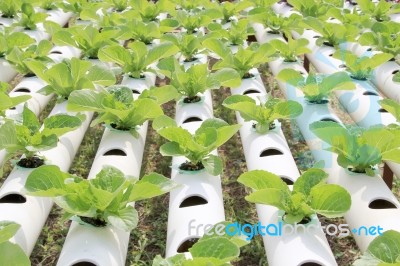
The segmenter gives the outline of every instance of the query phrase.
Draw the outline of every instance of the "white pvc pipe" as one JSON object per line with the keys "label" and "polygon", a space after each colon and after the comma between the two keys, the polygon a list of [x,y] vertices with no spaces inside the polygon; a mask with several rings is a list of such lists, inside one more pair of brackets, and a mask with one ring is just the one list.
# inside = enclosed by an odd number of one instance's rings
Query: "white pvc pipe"
{"label": "white pvc pipe", "polygon": [[13,68],[11,64],[7,62],[4,58],[0,58],[0,81],[4,82],[8,82],[12,80],[17,74],[17,71]]}

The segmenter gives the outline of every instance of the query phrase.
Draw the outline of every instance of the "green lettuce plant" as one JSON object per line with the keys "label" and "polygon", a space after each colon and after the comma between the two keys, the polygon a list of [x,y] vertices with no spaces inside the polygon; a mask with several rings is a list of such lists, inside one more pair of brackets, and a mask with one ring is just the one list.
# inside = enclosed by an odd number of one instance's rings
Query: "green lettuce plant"
{"label": "green lettuce plant", "polygon": [[220,119],[214,118],[203,121],[201,125],[193,135],[187,130],[177,126],[176,122],[172,119],[166,116],[160,116],[153,121],[153,127],[159,135],[165,138],[169,141],[160,147],[160,153],[164,156],[183,156],[188,160],[180,165],[179,169],[183,170],[194,171],[200,170],[205,168],[207,172],[213,175],[218,175],[222,173],[223,169],[223,163],[220,157],[212,154],[212,151],[216,149],[230,139],[239,129],[241,125],[231,125]]}
{"label": "green lettuce plant", "polygon": [[221,40],[212,38],[210,39],[206,39],[203,43],[204,46],[219,56],[222,59],[213,65],[213,70],[216,70],[226,68],[231,68],[237,71],[242,79],[253,77],[249,72],[251,69],[257,67],[262,64],[268,62],[272,60],[275,54],[275,50],[270,44],[266,43],[262,44],[254,43],[245,48],[241,47],[241,45],[236,53],[232,53]]}
{"label": "green lettuce plant", "polygon": [[165,58],[173,55],[177,52],[177,48],[173,44],[169,42],[162,43],[149,49],[144,42],[133,42],[128,45],[128,50],[119,45],[112,45],[106,46],[100,49],[98,55],[101,61],[109,62],[113,62],[122,67],[122,71],[126,74],[129,74],[130,77],[137,78],[143,78],[145,72],[152,72],[156,73],[156,70],[150,66],[152,64],[163,58]]}
{"label": "green lettuce plant", "polygon": [[259,104],[251,97],[244,95],[235,95],[227,97],[223,102],[223,106],[239,112],[242,117],[245,121],[253,121],[255,122],[254,126],[257,133],[262,134],[266,134],[277,125],[273,122],[277,119],[292,119],[300,115],[303,109],[301,105],[294,101],[286,101],[278,98],[274,99],[272,98],[266,99],[259,97]]}
{"label": "green lettuce plant", "polygon": [[334,58],[340,59],[344,61],[346,68],[352,78],[359,80],[365,80],[370,79],[373,72],[375,68],[384,63],[390,60],[393,56],[390,54],[382,53],[376,54],[371,57],[367,56],[358,57],[358,56],[348,51],[337,50],[333,55]]}
{"label": "green lettuce plant", "polygon": [[34,9],[33,5],[29,3],[23,3],[21,6],[21,11],[19,19],[18,17],[18,21],[15,25],[21,26],[26,30],[36,30],[37,28],[37,24],[45,21],[48,15],[49,14],[37,12]]}
{"label": "green lettuce plant", "polygon": [[44,164],[44,158],[37,153],[56,147],[59,137],[68,132],[74,130],[79,127],[84,119],[83,115],[73,116],[63,114],[59,114],[46,118],[43,123],[43,128],[42,130],[38,119],[34,113],[25,105],[22,114],[22,122],[6,121],[0,128],[0,150],[5,149],[7,153],[5,161],[18,154],[23,154],[26,156],[17,162],[17,165],[28,168],[34,168]]}
{"label": "green lettuce plant", "polygon": [[84,9],[98,9],[105,3],[100,3],[95,0],[68,0],[60,3],[60,8],[65,12],[71,12],[78,16],[78,19],[80,14]]}
{"label": "green lettuce plant", "polygon": [[395,59],[398,60],[400,59],[400,38],[398,34],[400,30],[400,24],[392,21],[388,21],[386,22],[378,22],[373,24],[370,31],[365,32],[359,37],[358,42],[362,45],[366,45],[373,46],[377,50],[386,53],[392,54]]}
{"label": "green lettuce plant", "polygon": [[195,12],[199,10],[208,6],[209,5],[209,1],[207,0],[193,0],[189,1],[185,0],[169,0],[173,3],[174,3],[176,9],[180,10]]}
{"label": "green lettuce plant", "polygon": [[377,21],[385,21],[390,20],[389,14],[393,14],[398,13],[400,12],[400,4],[396,3],[389,2],[384,0],[380,0],[377,4],[371,1],[365,0],[357,0],[357,3],[362,13],[367,15],[371,18],[373,18]]}
{"label": "green lettuce plant", "polygon": [[221,23],[212,23],[208,25],[208,30],[211,31],[207,34],[207,38],[214,38],[221,39],[226,42],[230,45],[243,45],[248,36],[254,32],[249,28],[249,21],[246,19],[241,19],[238,21],[232,21],[229,29],[223,29]]}
{"label": "green lettuce plant", "polygon": [[267,28],[269,33],[274,34],[284,34],[287,36],[291,36],[291,31],[295,31],[302,34],[304,30],[300,23],[303,19],[301,15],[295,13],[290,15],[291,16],[286,17],[280,14],[278,14],[274,11],[270,9],[260,8],[256,8],[248,12],[250,13],[248,17],[250,22],[256,23],[260,23]]}
{"label": "green lettuce plant", "polygon": [[297,10],[305,17],[309,17],[320,18],[322,19],[326,17],[329,12],[330,9],[335,7],[342,8],[345,1],[341,0],[332,0],[328,1],[324,0],[288,0],[287,2]]}
{"label": "green lettuce plant", "polygon": [[35,40],[26,34],[22,32],[11,32],[11,31],[7,29],[3,31],[0,31],[0,58],[4,57],[15,47],[23,49],[36,42],[35,41]]}
{"label": "green lettuce plant", "polygon": [[29,67],[26,64],[27,61],[32,60],[40,62],[44,64],[52,63],[53,61],[48,55],[50,51],[53,47],[53,45],[50,41],[46,40],[42,40],[37,44],[33,44],[29,46],[29,47],[25,49],[21,49],[20,47],[14,47],[6,56],[6,60],[12,64],[15,70],[16,70],[21,74],[28,76],[33,75],[33,73]]}
{"label": "green lettuce plant", "polygon": [[36,61],[27,61],[26,64],[31,70],[37,76],[48,84],[37,92],[47,95],[54,93],[57,95],[59,102],[66,100],[72,91],[83,89],[94,89],[96,84],[106,86],[112,85],[117,81],[111,70],[106,69],[96,65],[92,65],[92,63],[88,61],[73,58],[70,60],[64,60],[63,62],[47,67],[43,63]]}
{"label": "green lettuce plant", "polygon": [[281,0],[250,0],[253,4],[254,8],[264,8],[271,9],[273,5],[274,4],[280,1]]}
{"label": "green lettuce plant", "polygon": [[217,230],[220,228],[226,228],[223,230],[229,230],[227,226],[232,223],[226,222],[222,222],[215,225],[200,238],[187,252],[188,256],[184,254],[179,254],[165,259],[158,255],[153,261],[153,266],[168,266],[172,265],[191,266],[199,266],[203,265],[212,266],[220,266],[231,265],[230,262],[238,258],[240,254],[240,248],[250,243],[242,238],[242,237],[234,235],[234,233],[231,229],[232,236],[225,234],[220,235]]}
{"label": "green lettuce plant", "polygon": [[387,161],[400,162],[400,130],[397,128],[387,128],[379,126],[372,127],[368,129],[360,128],[347,128],[335,122],[321,121],[311,123],[310,129],[316,136],[331,146],[328,150],[338,154],[337,162],[342,167],[356,173],[364,173],[371,176],[375,174],[374,169],[383,161]]}
{"label": "green lettuce plant", "polygon": [[98,58],[98,53],[99,49],[105,46],[110,45],[118,44],[117,40],[121,34],[119,28],[106,28],[101,31],[97,28],[93,26],[89,25],[83,26],[79,25],[58,31],[53,35],[52,40],[56,45],[63,46],[72,46],[82,50],[83,58],[96,59]]}
{"label": "green lettuce plant", "polygon": [[12,97],[9,96],[7,92],[9,87],[9,84],[4,82],[0,82],[0,121],[5,118],[6,112],[8,109],[13,108],[22,103],[30,99],[32,97],[29,95],[24,95]]}
{"label": "green lettuce plant", "polygon": [[105,2],[110,5],[108,6],[114,9],[113,10],[117,11],[115,12],[122,12],[126,10],[126,9],[132,5],[131,0],[106,0]]}
{"label": "green lettuce plant", "polygon": [[382,99],[384,100],[379,100],[379,104],[387,111],[394,116],[397,122],[400,122],[400,104],[394,100],[390,99]]}
{"label": "green lettuce plant", "polygon": [[246,9],[250,7],[254,4],[250,1],[245,0],[243,1],[232,2],[226,1],[221,3],[217,2],[211,3],[212,4],[207,7],[206,13],[210,12],[217,13],[212,15],[213,17],[215,16],[219,18],[221,18],[221,24],[226,24],[224,23],[232,22],[232,18],[237,18],[237,20],[240,16],[240,13]]}
{"label": "green lettuce plant", "polygon": [[144,91],[137,99],[134,99],[131,88],[115,86],[110,87],[105,90],[98,91],[88,90],[81,90],[72,92],[68,101],[67,109],[71,111],[94,111],[99,113],[98,117],[92,121],[92,126],[100,123],[104,123],[117,130],[129,131],[133,136],[138,137],[137,130],[138,126],[142,125],[145,121],[153,119],[163,114],[163,111],[160,105],[176,97],[176,90],[171,86],[165,86]]}
{"label": "green lettuce plant", "polygon": [[[176,7],[175,6],[172,2],[173,1],[166,0],[162,0],[154,2],[145,0],[131,0],[131,5],[134,10],[140,17],[143,22],[148,23],[146,22],[156,21],[158,16],[162,13],[167,11],[172,10]],[[138,17],[137,15],[134,17]]]}
{"label": "green lettuce plant", "polygon": [[20,0],[2,0],[0,3],[0,12],[2,17],[7,18],[14,18],[20,10],[21,9],[22,1]]}
{"label": "green lettuce plant", "polygon": [[29,1],[35,6],[37,6],[47,11],[53,10],[57,10],[60,4],[61,2],[62,4],[62,0],[32,0],[34,1]]}
{"label": "green lettuce plant", "polygon": [[188,12],[183,10],[178,10],[176,16],[174,17],[182,28],[185,29],[188,34],[192,34],[194,33],[200,28],[207,25],[212,22],[212,18],[209,16],[203,11],[199,11],[195,13]]}
{"label": "green lettuce plant", "polygon": [[222,86],[236,87],[240,85],[240,78],[238,74],[234,69],[224,68],[212,73],[208,69],[208,64],[201,64],[193,65],[186,69],[182,64],[181,66],[175,58],[168,58],[159,62],[158,66],[161,72],[165,74],[170,80],[170,85],[174,86],[182,98],[184,103],[188,103],[199,102],[201,99],[199,94],[203,93],[209,89],[218,89]]}
{"label": "green lettuce plant", "polygon": [[310,221],[313,215],[318,214],[330,218],[335,218],[343,216],[350,208],[351,204],[351,195],[342,187],[335,184],[325,184],[329,175],[322,170],[312,168],[303,173],[293,184],[293,190],[290,190],[288,185],[278,176],[272,173],[262,170],[255,170],[244,173],[238,178],[238,182],[253,189],[254,192],[244,198],[249,202],[268,205],[276,207],[284,212],[283,221],[288,224],[306,223]]}
{"label": "green lettuce plant", "polygon": [[286,82],[290,85],[300,89],[304,94],[305,99],[310,103],[316,104],[320,104],[327,103],[330,93],[335,90],[351,90],[355,88],[355,85],[352,81],[348,74],[344,72],[337,72],[330,75],[310,74],[306,77],[305,77],[297,71],[293,69],[284,69],[277,75],[277,79]]}
{"label": "green lettuce plant", "polygon": [[[128,11],[123,13],[113,12],[108,12],[107,9],[101,8],[103,9],[98,9],[96,5],[92,8],[86,8],[80,12],[80,19],[82,20],[89,21],[92,26],[101,31],[105,29],[109,30],[110,28],[114,30],[117,27],[126,23],[128,19],[126,17],[132,13]],[[123,37],[117,38],[123,40]]]}
{"label": "green lettuce plant", "polygon": [[312,17],[308,17],[304,19],[305,27],[310,28],[323,36],[317,38],[316,43],[318,46],[325,45],[335,47],[342,43],[354,41],[360,30],[356,26],[350,25],[346,25],[335,23],[326,22],[317,18]]}
{"label": "green lettuce plant", "polygon": [[353,266],[395,266],[400,264],[400,232],[392,230],[389,230],[376,237],[369,245],[365,253],[358,259],[354,262]]}
{"label": "green lettuce plant", "polygon": [[205,37],[200,35],[196,35],[184,33],[180,33],[182,34],[165,34],[161,39],[162,42],[171,42],[177,47],[183,58],[184,62],[192,62],[196,60],[197,60],[196,55],[198,55],[204,49],[201,43],[204,38],[205,40]]}
{"label": "green lettuce plant", "polygon": [[163,36],[164,32],[169,31],[179,26],[178,22],[170,19],[166,19],[158,23],[153,21],[151,22],[145,23],[136,19],[128,21],[120,27],[123,34],[121,39],[128,40],[133,40],[142,42],[147,45],[152,44],[154,40],[159,39]]}
{"label": "green lettuce plant", "polygon": [[110,166],[106,166],[92,179],[86,179],[63,172],[56,166],[47,165],[34,170],[28,177],[26,181],[25,188],[29,195],[41,197],[49,197],[53,199],[56,204],[66,211],[64,218],[70,218],[78,220],[80,223],[92,225],[96,227],[112,226],[125,231],[130,231],[136,227],[138,222],[138,213],[130,203],[155,197],[166,193],[177,187],[177,184],[164,176],[156,173],[151,173],[144,176],[139,180],[135,177],[127,176],[115,167]]}
{"label": "green lettuce plant", "polygon": [[303,55],[307,53],[311,53],[311,51],[307,46],[309,42],[307,39],[302,38],[295,40],[293,38],[289,37],[287,42],[284,41],[279,39],[275,39],[270,41],[270,45],[278,51],[279,55],[283,58],[285,62],[297,62],[299,57],[299,56]]}
{"label": "green lettuce plant", "polygon": [[30,266],[31,264],[28,257],[20,246],[16,244],[11,242],[10,240],[17,232],[20,228],[20,225],[14,222],[10,221],[0,221],[0,265],[11,265],[26,266]]}

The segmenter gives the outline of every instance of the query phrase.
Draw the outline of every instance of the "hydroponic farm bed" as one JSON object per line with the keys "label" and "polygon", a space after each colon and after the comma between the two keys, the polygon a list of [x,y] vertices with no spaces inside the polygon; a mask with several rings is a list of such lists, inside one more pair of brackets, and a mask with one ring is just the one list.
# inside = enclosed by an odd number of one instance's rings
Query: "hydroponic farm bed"
{"label": "hydroponic farm bed", "polygon": [[1,0],[0,9],[0,265],[58,265],[62,266],[175,265],[217,266],[226,265],[314,266],[349,265],[400,265],[400,92],[400,5],[396,1],[276,0],[221,1],[199,0],[148,1],[144,0],[39,0],[35,1]]}

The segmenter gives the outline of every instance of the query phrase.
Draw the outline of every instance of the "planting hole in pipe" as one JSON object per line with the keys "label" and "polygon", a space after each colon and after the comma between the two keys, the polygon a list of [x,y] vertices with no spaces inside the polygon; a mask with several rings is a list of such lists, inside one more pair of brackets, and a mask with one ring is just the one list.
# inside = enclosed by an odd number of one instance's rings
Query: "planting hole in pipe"
{"label": "planting hole in pipe", "polygon": [[383,113],[387,113],[389,112],[385,109],[384,108],[380,108],[378,111],[378,112]]}
{"label": "planting hole in pipe", "polygon": [[192,237],[194,238],[190,238],[186,240],[178,247],[177,252],[180,253],[188,252],[191,247],[197,242],[198,242],[199,238],[197,237]]}
{"label": "planting hole in pipe", "polygon": [[83,261],[79,262],[76,263],[71,265],[72,266],[97,266],[97,265],[91,262]]}
{"label": "planting hole in pipe", "polygon": [[52,51],[51,54],[61,54],[63,53],[57,50],[54,51]]}
{"label": "planting hole in pipe", "polygon": [[250,89],[246,90],[244,93],[243,91],[243,95],[251,94],[258,93],[262,93],[258,90],[254,89]]}
{"label": "planting hole in pipe", "polygon": [[323,265],[318,263],[312,262],[306,262],[299,265],[300,266],[323,266]]}
{"label": "planting hole in pipe", "polygon": [[339,64],[339,68],[346,68],[346,65],[345,64],[341,64],[340,66]]}
{"label": "planting hole in pipe", "polygon": [[372,48],[368,48],[367,51],[372,51]]}
{"label": "planting hole in pipe", "polygon": [[31,92],[30,89],[23,87],[17,89],[13,92],[17,92],[30,93]]}
{"label": "planting hole in pipe", "polygon": [[200,196],[190,196],[186,198],[185,198],[181,203],[179,207],[180,208],[190,207],[195,206],[208,204],[208,201],[204,198]]}
{"label": "planting hole in pipe", "polygon": [[317,35],[315,36],[312,37],[314,38],[320,38],[322,36]]}
{"label": "planting hole in pipe", "polygon": [[195,122],[201,122],[202,120],[201,118],[197,117],[190,117],[186,119],[182,122],[184,123]]}
{"label": "planting hole in pipe", "polygon": [[392,72],[393,75],[398,74],[396,73],[400,72],[400,70],[396,70]]}
{"label": "planting hole in pipe", "polygon": [[368,91],[367,91],[363,93],[363,95],[368,96],[379,96],[376,92]]}
{"label": "planting hole in pipe", "polygon": [[16,107],[12,107],[10,108],[8,109],[10,110],[16,110]]}
{"label": "planting hole in pipe", "polygon": [[371,209],[395,209],[397,208],[396,205],[389,201],[384,199],[377,199],[370,202],[369,207]]}
{"label": "planting hole in pipe", "polygon": [[282,180],[283,181],[288,185],[292,185],[295,183],[289,178],[284,176],[280,176]]}
{"label": "planting hole in pipe", "polygon": [[324,118],[319,121],[333,122],[338,123],[335,119],[329,118]]}
{"label": "planting hole in pipe", "polygon": [[264,157],[278,155],[283,155],[283,152],[279,151],[278,149],[270,148],[271,149],[266,149],[264,150],[260,153],[260,157]]}
{"label": "planting hole in pipe", "polygon": [[119,149],[113,149],[109,150],[102,155],[104,156],[127,156],[127,155],[123,150]]}
{"label": "planting hole in pipe", "polygon": [[133,94],[141,94],[138,90],[132,89],[131,89]]}
{"label": "planting hole in pipe", "polygon": [[8,194],[0,198],[0,203],[5,203],[18,204],[22,204],[26,202],[26,198],[23,196],[19,194],[15,193],[10,193],[12,194]]}

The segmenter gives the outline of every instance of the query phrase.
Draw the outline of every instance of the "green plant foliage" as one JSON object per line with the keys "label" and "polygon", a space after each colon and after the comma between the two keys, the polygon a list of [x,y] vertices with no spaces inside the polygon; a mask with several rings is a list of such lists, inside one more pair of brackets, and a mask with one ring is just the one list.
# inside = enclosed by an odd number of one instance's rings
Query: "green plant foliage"
{"label": "green plant foliage", "polygon": [[32,4],[28,3],[23,3],[21,6],[21,11],[19,19],[18,17],[18,21],[15,25],[21,26],[26,30],[36,30],[37,28],[37,24],[45,21],[48,15],[48,14],[44,13],[36,12],[33,7]]}
{"label": "green plant foliage", "polygon": [[380,0],[377,4],[371,1],[365,0],[357,0],[357,3],[362,13],[367,15],[371,18],[373,18],[377,21],[385,21],[390,20],[389,14],[393,14],[398,13],[400,12],[400,4],[398,4],[390,2],[384,0]]}
{"label": "green plant foliage", "polygon": [[216,233],[218,226],[224,226],[225,229],[230,223],[228,222],[222,222],[217,224],[211,229],[205,233],[205,235],[198,240],[189,250],[190,258],[188,258],[183,254],[178,254],[172,257],[165,259],[158,255],[153,261],[153,266],[170,266],[174,265],[185,266],[221,266],[230,265],[229,262],[238,258],[240,254],[240,248],[248,244],[249,242],[238,236],[228,236],[228,234],[219,235]]}
{"label": "green plant foliage", "polygon": [[230,139],[239,129],[241,125],[231,125],[220,119],[215,118],[205,120],[193,135],[187,130],[177,126],[174,120],[165,116],[160,116],[154,120],[153,127],[157,132],[160,135],[170,141],[160,146],[160,151],[163,156],[184,156],[189,160],[193,167],[197,167],[199,163],[212,175],[218,175],[222,173],[223,167],[223,163],[220,157],[219,157],[210,153]]}
{"label": "green plant foliage", "polygon": [[355,85],[352,81],[348,74],[344,72],[337,72],[333,74],[329,75],[310,74],[306,77],[305,77],[297,71],[293,69],[283,69],[277,76],[276,78],[283,81],[288,83],[290,85],[300,89],[304,94],[305,98],[311,103],[319,104],[326,103],[331,92],[335,90],[351,90],[355,88]]}
{"label": "green plant foliage", "polygon": [[105,46],[110,45],[118,44],[117,40],[120,37],[121,33],[119,29],[110,27],[103,30],[99,32],[98,28],[90,25],[82,26],[83,25],[79,25],[64,29],[56,32],[52,38],[52,40],[56,45],[63,46],[72,46],[77,48],[81,50],[84,58],[94,59],[98,59],[98,53],[99,49]]}
{"label": "green plant foliage", "polygon": [[11,265],[26,266],[30,266],[31,264],[28,257],[20,246],[16,244],[11,242],[10,240],[17,232],[20,228],[20,225],[14,222],[10,221],[0,221],[0,265]]}
{"label": "green plant foliage", "polygon": [[206,38],[215,38],[220,39],[226,42],[230,45],[243,45],[247,38],[249,34],[253,34],[253,30],[249,26],[249,21],[246,19],[242,19],[238,21],[232,21],[231,26],[227,29],[223,29],[221,23],[212,23],[208,25],[208,29],[210,32],[208,33]]}
{"label": "green plant foliage", "polygon": [[249,46],[245,48],[239,46],[237,53],[233,54],[226,46],[222,41],[217,39],[212,38],[210,39],[206,39],[203,43],[204,46],[219,56],[222,59],[213,65],[213,70],[217,70],[225,68],[231,68],[237,71],[242,79],[251,77],[250,70],[264,63],[266,63],[274,59],[275,54],[275,50],[270,44],[266,43],[263,44],[253,43]]}
{"label": "green plant foliage", "polygon": [[163,58],[165,58],[173,55],[177,52],[177,48],[170,42],[166,42],[149,49],[148,48],[145,43],[139,42],[133,42],[128,45],[129,50],[119,45],[112,45],[106,46],[100,49],[98,55],[100,60],[107,62],[112,62],[117,64],[122,67],[123,72],[129,75],[134,78],[141,78],[144,76],[144,72],[152,72],[157,73],[150,65],[154,63]]}
{"label": "green plant foliage", "polygon": [[94,111],[99,113],[98,117],[90,124],[93,126],[100,123],[104,123],[118,130],[130,131],[134,137],[138,137],[137,127],[143,124],[145,121],[153,119],[163,114],[162,108],[159,106],[177,96],[176,90],[171,86],[167,86],[149,89],[145,91],[135,100],[132,94],[132,90],[126,87],[108,87],[107,90],[98,91],[88,90],[81,90],[72,92],[68,101],[67,109],[71,111]]}
{"label": "green plant foliage", "polygon": [[342,8],[344,4],[344,0],[288,0],[287,2],[291,5],[297,10],[301,13],[302,13],[304,17],[325,18],[329,12],[330,9],[335,7]]}
{"label": "green plant foliage", "polygon": [[376,237],[369,245],[367,250],[362,257],[354,262],[353,266],[396,266],[400,264],[400,233],[396,231],[392,230],[388,230],[381,235]]}
{"label": "green plant foliage", "polygon": [[103,226],[110,225],[125,231],[130,231],[136,227],[138,222],[138,213],[130,203],[159,196],[172,190],[177,187],[177,184],[164,176],[156,173],[151,173],[144,176],[139,180],[135,177],[125,176],[121,171],[114,167],[106,166],[92,179],[86,179],[63,172],[56,166],[48,165],[50,166],[42,166],[34,170],[28,177],[26,181],[25,188],[29,195],[52,198],[56,204],[66,211],[65,217],[79,217],[81,222],[98,226]]}
{"label": "green plant foliage", "polygon": [[4,82],[0,82],[0,119],[4,119],[5,118],[5,114],[7,110],[16,106],[30,99],[32,97],[29,95],[24,95],[12,97],[10,97],[7,93],[9,86],[8,84]]}
{"label": "green plant foliage", "polygon": [[358,80],[365,80],[370,79],[373,71],[377,67],[390,60],[390,59],[394,57],[390,54],[381,53],[370,56],[372,57],[366,56],[358,57],[358,56],[348,51],[337,50],[333,55],[333,57],[339,59],[343,60],[346,66],[346,70],[350,73],[351,77]]}
{"label": "green plant foliage", "polygon": [[161,41],[164,41],[173,43],[178,49],[183,57],[185,62],[189,62],[197,60],[196,59],[196,55],[200,53],[204,48],[203,48],[201,43],[202,41],[205,37],[200,35],[196,35],[190,34],[183,33],[179,34],[165,34],[161,39]]}
{"label": "green plant foliage", "polygon": [[394,116],[397,122],[400,122],[400,104],[394,100],[390,99],[382,99],[384,100],[379,100],[379,104],[387,111]]}
{"label": "green plant foliage", "polygon": [[258,103],[252,98],[248,96],[244,95],[234,95],[229,97],[224,100],[223,105],[228,108],[239,112],[242,117],[245,121],[256,121],[255,128],[257,133],[261,134],[265,134],[269,132],[269,130],[275,127],[274,121],[277,119],[292,119],[298,116],[302,113],[303,108],[300,104],[294,101],[286,101],[278,98],[274,99],[270,98],[271,99],[259,99],[260,103]]}
{"label": "green plant foliage", "polygon": [[205,12],[208,13],[213,13],[215,12],[217,14],[212,14],[213,18],[214,16],[220,18],[221,18],[221,24],[223,24],[234,21],[231,19],[233,18],[237,18],[241,17],[241,13],[246,9],[252,6],[254,4],[250,1],[245,0],[243,1],[231,2],[227,1],[221,2],[223,3],[215,2],[210,4]]}
{"label": "green plant foliage", "polygon": [[29,46],[29,47],[25,49],[21,49],[20,47],[14,47],[6,56],[6,60],[10,62],[13,66],[20,74],[27,75],[33,74],[29,67],[26,64],[27,61],[31,60],[40,62],[44,64],[52,63],[53,61],[48,55],[53,46],[51,42],[47,40],[42,40],[37,44],[33,44]]}
{"label": "green plant foliage", "polygon": [[300,176],[293,185],[293,190],[291,191],[286,183],[278,176],[272,173],[262,170],[255,170],[244,173],[238,179],[239,182],[255,191],[246,197],[246,201],[273,206],[285,212],[284,221],[289,224],[296,224],[316,213],[329,218],[335,218],[343,216],[350,208],[351,204],[351,196],[345,189],[338,185],[332,184],[325,184],[328,176],[322,169],[309,169]]}
{"label": "green plant foliage", "polygon": [[3,31],[0,31],[0,58],[5,56],[9,53],[10,53],[12,49],[16,47],[21,49],[25,48],[34,43],[35,43],[35,40],[26,34],[22,32],[11,32],[7,29]]}
{"label": "green plant foliage", "polygon": [[295,40],[293,38],[289,37],[288,42],[282,41],[284,40],[276,39],[272,40],[269,42],[272,47],[276,49],[281,57],[283,57],[285,62],[296,62],[298,61],[298,57],[307,53],[311,53],[311,51],[307,46],[309,43],[307,39],[302,38]]}
{"label": "green plant foliage", "polygon": [[3,0],[1,1],[0,2],[0,12],[4,18],[14,18],[20,10],[21,9],[22,1],[20,0]]}
{"label": "green plant foliage", "polygon": [[218,89],[222,86],[236,87],[240,85],[240,78],[238,74],[235,70],[228,68],[224,68],[212,73],[208,69],[208,64],[199,64],[190,66],[189,68],[185,70],[184,66],[180,65],[175,58],[166,58],[168,59],[161,60],[158,66],[161,72],[171,79],[170,85],[174,86],[180,95],[185,98],[188,102],[192,102],[208,89]]}
{"label": "green plant foliage", "polygon": [[67,99],[72,91],[83,89],[94,89],[96,84],[106,86],[113,85],[116,81],[115,77],[111,70],[106,69],[96,65],[92,65],[89,61],[73,58],[70,60],[64,60],[63,62],[47,67],[43,63],[36,61],[27,61],[26,64],[34,74],[49,84],[38,91],[46,96],[54,92],[58,96],[58,101],[63,101]]}
{"label": "green plant foliage", "polygon": [[375,176],[374,168],[383,161],[387,161],[400,162],[400,129],[396,128],[387,128],[378,126],[367,129],[361,128],[347,128],[335,122],[321,121],[311,123],[310,129],[316,136],[331,146],[328,150],[338,154],[337,162],[342,167],[350,170],[356,173],[365,173],[371,176]]}

